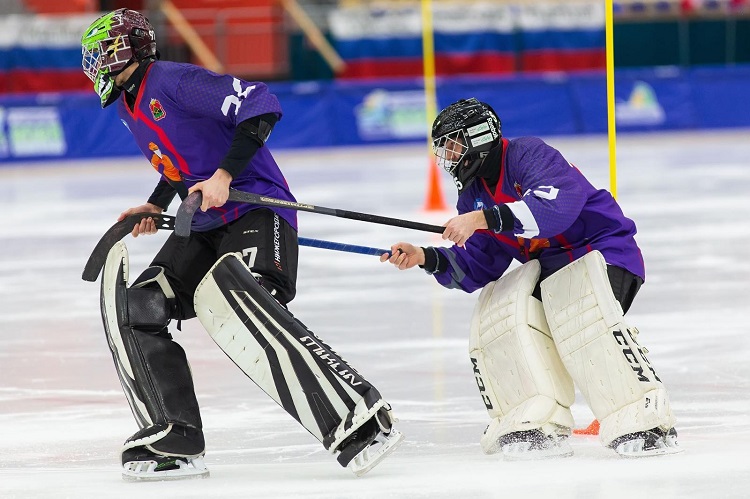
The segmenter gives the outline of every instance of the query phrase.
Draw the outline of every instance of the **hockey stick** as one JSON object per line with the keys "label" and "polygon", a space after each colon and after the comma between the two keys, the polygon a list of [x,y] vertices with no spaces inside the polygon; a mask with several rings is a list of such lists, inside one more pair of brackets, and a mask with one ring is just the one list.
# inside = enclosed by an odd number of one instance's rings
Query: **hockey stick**
{"label": "hockey stick", "polygon": [[114,245],[133,230],[133,227],[145,218],[153,218],[156,225],[157,229],[170,230],[174,230],[175,221],[175,217],[167,215],[152,213],[138,213],[129,216],[122,220],[116,223],[109,229],[105,233],[96,245],[85,266],[82,275],[83,280],[91,282],[95,282],[100,272],[103,267],[109,252]]}
{"label": "hockey stick", "polygon": [[[227,200],[256,205],[283,208],[316,213],[362,221],[423,231],[442,234],[445,229],[444,227],[405,220],[369,214],[329,208],[283,200],[246,192],[231,189]],[[175,224],[175,234],[182,237],[187,237],[190,233],[190,228],[193,215],[201,204],[202,194],[198,190],[189,195],[182,203],[177,212]]]}
{"label": "hockey stick", "polygon": [[[127,217],[121,221],[114,224],[104,235],[97,244],[87,262],[82,275],[84,281],[95,282],[106,260],[108,254],[114,244],[131,232],[133,227],[143,219],[150,217],[154,219],[158,229],[167,230],[174,230],[175,222],[175,217],[152,213],[138,213]],[[334,242],[307,238],[298,238],[299,245],[345,252],[378,256],[386,253],[390,256],[390,250],[381,249]]]}
{"label": "hockey stick", "polygon": [[349,244],[332,242],[323,240],[319,240],[300,237],[298,239],[298,245],[319,248],[354,253],[377,256],[387,253],[390,257],[392,251],[388,250],[354,245]]}

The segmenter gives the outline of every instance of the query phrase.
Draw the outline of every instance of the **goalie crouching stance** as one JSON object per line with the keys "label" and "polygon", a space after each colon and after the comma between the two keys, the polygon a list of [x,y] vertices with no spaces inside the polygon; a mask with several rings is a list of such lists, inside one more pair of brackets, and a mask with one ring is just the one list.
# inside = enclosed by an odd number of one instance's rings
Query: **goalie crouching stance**
{"label": "goalie crouching stance", "polygon": [[[127,440],[121,452],[125,479],[152,480],[208,476],[203,460],[205,445],[200,414],[186,354],[166,329],[171,319],[186,320],[197,316],[217,344],[238,367],[335,455],[339,463],[360,475],[372,468],[403,439],[394,428],[390,408],[376,389],[292,315],[285,307],[296,295],[298,249],[296,212],[288,209],[269,209],[228,201],[230,187],[292,202],[296,200],[265,142],[283,114],[278,100],[263,82],[250,82],[228,75],[219,75],[194,65],[159,60],[154,29],[141,12],[119,8],[96,19],[82,35],[82,69],[91,80],[104,108],[114,104],[137,145],[160,176],[148,203],[125,210],[119,220],[135,214],[163,213],[177,194],[184,199],[190,192],[202,191],[202,206],[193,216],[190,237],[181,238],[172,233],[145,272],[128,288],[128,260],[125,245],[119,241],[109,252],[103,271],[101,305],[107,339],[121,383],[140,430]],[[147,216],[131,229],[134,236],[156,233],[155,219]]]}
{"label": "goalie crouching stance", "polygon": [[[570,456],[574,452],[568,440],[574,423],[570,408],[574,401],[574,382],[601,424],[600,442],[626,458],[679,452],[675,423],[665,387],[636,340],[638,331],[623,318],[645,278],[642,256],[634,238],[637,229],[608,192],[596,189],[555,149],[536,137],[502,138],[500,119],[490,106],[473,98],[453,103],[439,113],[432,127],[433,150],[439,164],[451,174],[459,192],[457,207],[459,215],[446,222],[442,238],[454,242],[452,247],[418,247],[402,241],[391,246],[392,256],[380,256],[402,270],[420,266],[443,286],[470,292],[482,289],[471,323],[469,347],[472,366],[479,390],[491,420],[480,442],[485,453],[501,453],[507,460]],[[506,273],[514,259],[523,265]]]}

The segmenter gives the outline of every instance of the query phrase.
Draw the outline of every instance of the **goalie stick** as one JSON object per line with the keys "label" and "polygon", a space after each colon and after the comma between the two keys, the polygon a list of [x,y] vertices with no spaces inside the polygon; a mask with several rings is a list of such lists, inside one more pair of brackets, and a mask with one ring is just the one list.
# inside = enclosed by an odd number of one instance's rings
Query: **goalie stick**
{"label": "goalie stick", "polygon": [[[119,241],[132,231],[133,227],[145,218],[153,218],[158,229],[167,230],[175,230],[175,217],[166,215],[151,213],[138,213],[127,217],[121,221],[114,224],[102,237],[95,247],[86,264],[82,275],[82,279],[89,282],[95,282],[105,262],[110,249]],[[337,251],[378,256],[386,253],[390,256],[389,250],[301,237],[297,239],[300,245]]]}
{"label": "goalie stick", "polygon": [[[284,208],[321,214],[373,223],[412,229],[442,234],[445,228],[440,226],[381,216],[324,207],[278,199],[238,190],[230,189],[228,200],[243,203],[264,206]],[[175,224],[175,235],[186,238],[190,233],[192,217],[202,203],[202,194],[199,190],[189,195],[181,204],[177,212]]]}
{"label": "goalie stick", "polygon": [[139,223],[143,218],[153,218],[157,229],[168,230],[174,230],[175,221],[175,217],[167,215],[152,213],[138,213],[129,216],[118,222],[108,229],[96,245],[85,266],[82,275],[83,280],[91,282],[95,282],[106,261],[109,252],[115,244],[132,231],[134,226]]}

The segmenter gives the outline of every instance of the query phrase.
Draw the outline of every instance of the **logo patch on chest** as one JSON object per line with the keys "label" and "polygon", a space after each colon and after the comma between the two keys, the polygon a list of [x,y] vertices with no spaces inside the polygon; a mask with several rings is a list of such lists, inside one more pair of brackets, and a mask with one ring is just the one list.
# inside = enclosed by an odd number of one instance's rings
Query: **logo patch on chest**
{"label": "logo patch on chest", "polygon": [[155,121],[158,121],[166,117],[166,112],[161,104],[158,99],[151,99],[149,106],[152,116]]}

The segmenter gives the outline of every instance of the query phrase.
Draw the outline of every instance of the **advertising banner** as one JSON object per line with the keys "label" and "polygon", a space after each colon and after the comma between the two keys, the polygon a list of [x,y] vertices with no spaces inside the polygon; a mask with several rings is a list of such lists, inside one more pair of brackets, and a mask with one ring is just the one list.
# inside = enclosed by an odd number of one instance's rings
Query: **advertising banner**
{"label": "advertising banner", "polygon": [[[279,98],[285,114],[272,133],[269,144],[273,149],[427,142],[428,126],[422,81],[416,79],[289,83],[271,82],[269,87]],[[617,72],[615,84],[616,123],[618,132],[698,129],[728,127],[750,127],[750,102],[745,98],[750,66],[727,68],[631,70]],[[490,104],[501,118],[503,134],[510,137],[607,133],[606,76],[601,72],[508,77],[444,78],[437,81],[438,107],[443,107],[462,98],[475,97]],[[136,155],[140,154],[112,106],[102,110],[94,92],[69,92],[65,93],[0,97],[0,163],[18,160],[61,158],[83,158]]]}

